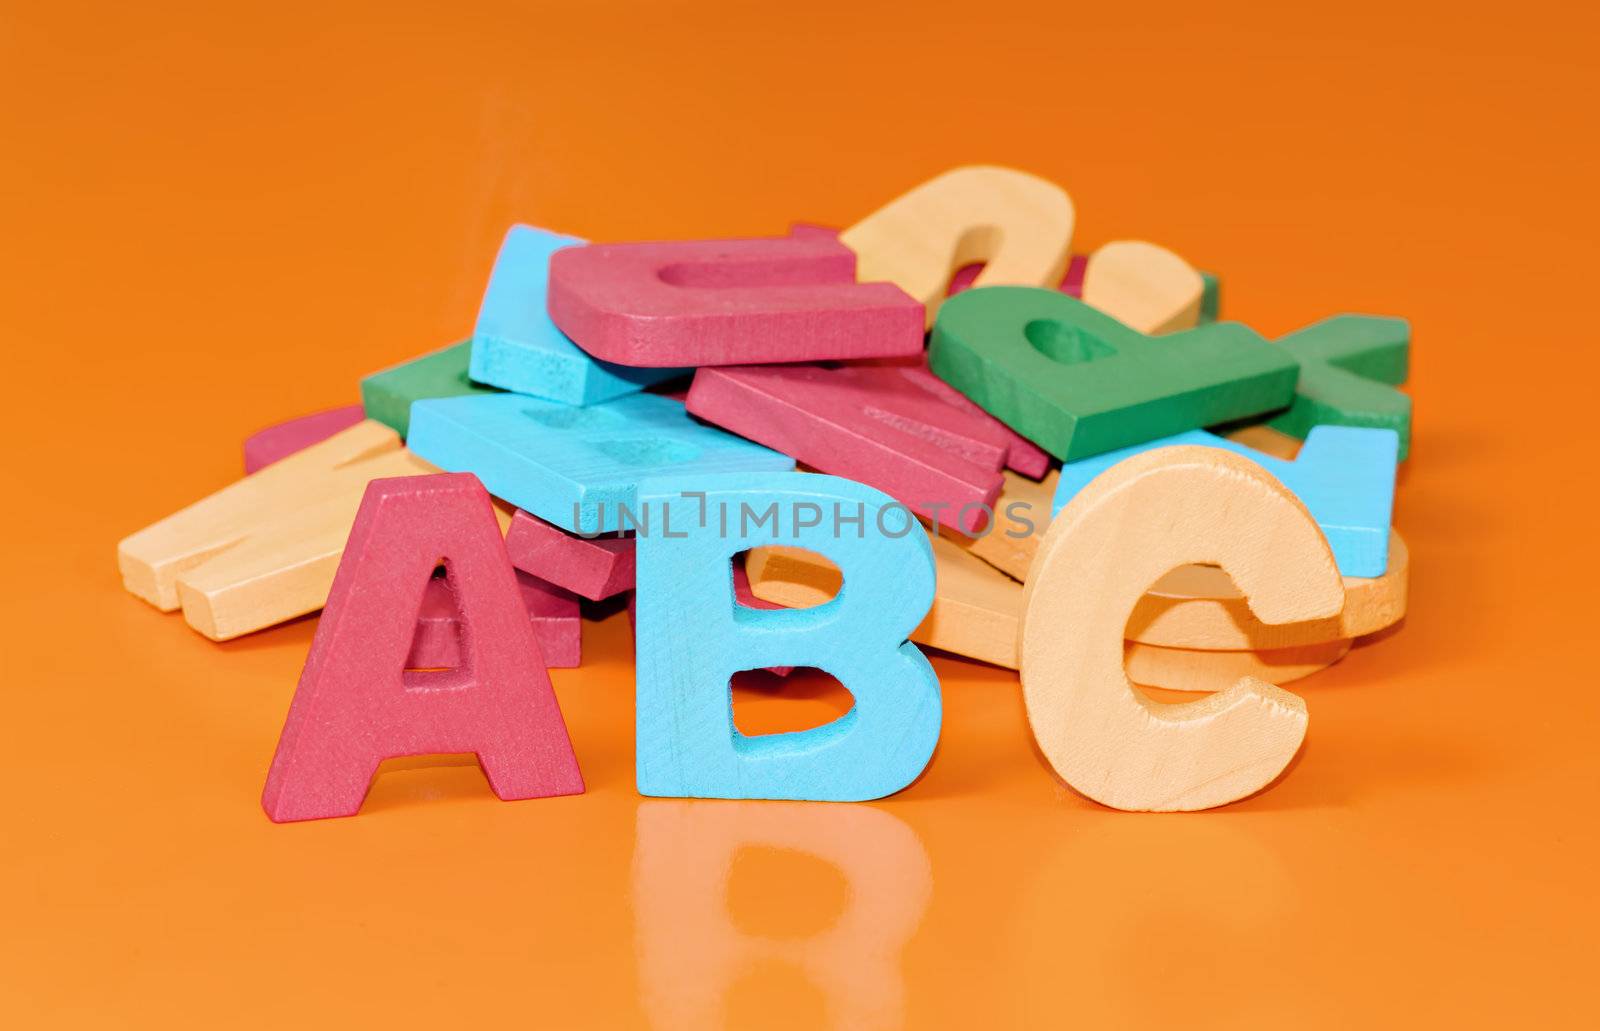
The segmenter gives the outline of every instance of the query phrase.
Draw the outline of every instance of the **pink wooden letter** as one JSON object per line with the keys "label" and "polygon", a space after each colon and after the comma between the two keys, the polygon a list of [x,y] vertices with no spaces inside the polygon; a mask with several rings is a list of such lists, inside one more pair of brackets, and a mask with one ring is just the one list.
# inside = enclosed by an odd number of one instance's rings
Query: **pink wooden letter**
{"label": "pink wooden letter", "polygon": [[575,535],[519,509],[514,514],[506,536],[507,551],[514,566],[545,581],[595,601],[605,599],[635,587],[634,538],[609,535],[591,538]]}
{"label": "pink wooden letter", "polygon": [[855,366],[833,369],[807,365],[704,368],[697,372],[688,397],[688,411],[824,472],[854,479],[882,490],[921,515],[964,532],[980,531],[987,523],[1002,482],[999,472],[1011,444],[998,422],[972,417],[913,384],[894,369]]}
{"label": "pink wooden letter", "polygon": [[965,414],[971,419],[986,423],[989,428],[986,432],[996,435],[1007,442],[1005,466],[1033,479],[1040,479],[1048,472],[1051,459],[1046,452],[990,415],[960,392],[934,375],[927,365],[924,355],[914,360],[900,359],[863,363],[893,371],[916,387]]}
{"label": "pink wooden letter", "polygon": [[[377,766],[386,757],[475,751],[493,792],[504,800],[582,793],[584,784],[486,492],[470,473],[379,479],[367,486],[273,758],[262,799],[268,817],[277,822],[352,815],[358,812]],[[443,563],[461,615],[462,661],[456,670],[416,672],[404,668],[431,573]]]}
{"label": "pink wooden letter", "polygon": [[567,248],[552,255],[547,302],[554,323],[584,351],[607,362],[646,367],[765,363],[911,355],[922,352],[924,308],[913,298],[890,283],[857,284],[855,254],[825,234],[802,230],[788,237],[601,245]]}
{"label": "pink wooden letter", "polygon": [[358,404],[301,416],[260,430],[245,439],[243,446],[245,472],[248,474],[323,440],[361,421],[364,417],[364,408]]}
{"label": "pink wooden letter", "polygon": [[[573,668],[581,665],[581,619],[578,599],[572,593],[518,570],[518,588],[546,668]],[[436,578],[431,580],[425,594],[406,668],[420,670],[455,667],[461,663],[461,629],[451,589],[444,580]]]}

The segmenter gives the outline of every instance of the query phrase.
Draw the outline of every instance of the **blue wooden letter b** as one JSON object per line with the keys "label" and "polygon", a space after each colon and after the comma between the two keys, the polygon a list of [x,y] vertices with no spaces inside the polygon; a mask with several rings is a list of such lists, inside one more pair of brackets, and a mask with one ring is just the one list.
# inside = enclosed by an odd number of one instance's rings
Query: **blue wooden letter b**
{"label": "blue wooden letter b", "polygon": [[[637,785],[641,794],[655,796],[859,801],[885,796],[908,786],[926,766],[939,736],[942,707],[937,675],[908,636],[931,608],[936,572],[928,539],[909,512],[877,489],[829,475],[779,473],[738,473],[646,481],[638,492],[653,524],[637,543]],[[729,679],[738,671],[784,665],[817,667],[835,676],[855,697],[853,709],[828,725],[798,732],[747,737],[734,727]],[[759,610],[738,604],[733,589],[731,559],[746,549],[771,544],[797,545],[823,554],[841,569],[843,580],[838,596],[812,609]]]}

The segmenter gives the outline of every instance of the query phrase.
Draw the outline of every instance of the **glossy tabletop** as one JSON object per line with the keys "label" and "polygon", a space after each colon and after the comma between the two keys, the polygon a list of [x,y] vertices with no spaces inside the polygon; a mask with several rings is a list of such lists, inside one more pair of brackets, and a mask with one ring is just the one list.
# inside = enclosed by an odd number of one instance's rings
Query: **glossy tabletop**
{"label": "glossy tabletop", "polygon": [[[5,352],[3,681],[0,738],[0,1024],[11,1027],[1106,1027],[1595,1026],[1597,772],[1591,472],[1596,415],[1593,11],[1540,0],[1493,12],[1430,4],[948,4],[389,3],[0,6],[0,335]],[[258,805],[266,768],[316,622],[311,618],[218,646],[120,589],[114,542],[240,475],[239,441],[264,424],[354,401],[358,377],[466,334],[502,232],[517,220],[601,241],[776,234],[794,220],[844,226],[947,166],[1012,164],[1063,184],[1077,202],[1079,251],[1117,238],[1153,239],[1223,277],[1223,312],[1273,337],[1340,310],[1411,318],[1416,439],[1399,484],[1396,520],[1413,557],[1406,624],[1293,689],[1309,703],[1310,737],[1288,774],[1263,794],[1207,814],[1134,816],[1101,809],[1058,781],[1033,745],[1014,674],[937,656],[946,709],[943,739],[924,777],[895,797],[865,805],[649,800],[633,790],[632,644],[624,611],[585,623],[583,667],[552,673],[589,789],[579,797],[502,804],[462,756],[387,763],[357,818],[274,826]],[[740,689],[737,714],[749,731],[818,723],[845,704],[821,677]]]}

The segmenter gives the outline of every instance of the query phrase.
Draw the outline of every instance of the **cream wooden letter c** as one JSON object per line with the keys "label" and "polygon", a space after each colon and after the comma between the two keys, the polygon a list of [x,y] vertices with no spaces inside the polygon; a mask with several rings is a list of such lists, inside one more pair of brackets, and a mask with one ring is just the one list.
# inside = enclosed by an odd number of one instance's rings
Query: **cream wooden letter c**
{"label": "cream wooden letter c", "polygon": [[1260,790],[1284,769],[1303,742],[1308,716],[1301,698],[1249,676],[1205,699],[1181,704],[1158,704],[1136,690],[1123,669],[1125,623],[1144,592],[1170,569],[1195,562],[1222,565],[1243,592],[1254,615],[1266,623],[1300,622],[1339,614],[1345,591],[1328,545],[1304,506],[1261,467],[1241,456],[1205,447],[1173,447],[1142,453],[1109,469],[1072,500],[1053,521],[1027,576],[1020,642],[1021,676],[1029,721],[1039,746],[1059,775],[1076,790],[1107,806],[1123,810],[1188,811],[1222,805]]}

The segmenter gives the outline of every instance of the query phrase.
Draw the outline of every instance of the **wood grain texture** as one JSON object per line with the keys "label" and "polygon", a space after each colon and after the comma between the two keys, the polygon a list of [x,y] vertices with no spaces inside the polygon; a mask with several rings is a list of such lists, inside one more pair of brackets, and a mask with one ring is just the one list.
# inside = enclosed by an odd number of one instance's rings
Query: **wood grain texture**
{"label": "wood grain texture", "polygon": [[[1275,653],[1261,660],[1263,665],[1285,665],[1297,660],[1289,650],[1304,649],[1310,663],[1332,644],[1386,628],[1404,616],[1409,557],[1397,533],[1391,541],[1395,562],[1390,574],[1378,579],[1345,578],[1347,606],[1337,619],[1272,626],[1254,617],[1230,577],[1214,566],[1186,565],[1160,578],[1137,605],[1124,631],[1131,642],[1183,652],[1217,651]],[[974,545],[943,535],[931,541],[938,576],[935,597],[927,618],[911,634],[912,641],[1007,668],[1018,668],[1014,649],[1002,640],[1020,616],[1021,586],[995,569],[971,563]],[[752,549],[747,566],[755,596],[790,608],[820,605],[836,595],[842,582],[837,567],[813,551],[777,544]],[[1219,668],[1232,660],[1202,658],[1203,662]],[[1049,528],[1040,515],[1041,529]]]}
{"label": "wood grain texture", "polygon": [[1155,244],[1142,241],[1115,241],[1100,246],[1087,260],[1081,291],[1082,301],[1137,331],[1153,336],[1198,326],[1205,287],[1201,274],[1175,253]]}
{"label": "wood grain texture", "polygon": [[945,302],[933,331],[928,359],[934,372],[1002,421],[1062,460],[1072,461],[1194,429],[1262,414],[1290,404],[1299,367],[1293,358],[1242,324],[1219,322],[1155,338],[1138,332],[1084,303],[1054,290],[1016,287],[967,290]]}
{"label": "wood grain texture", "polygon": [[624,396],[689,370],[674,368],[635,368],[600,361],[586,353],[557,328],[547,310],[547,283],[551,255],[564,248],[583,245],[585,240],[526,225],[515,225],[508,231],[498,254],[478,314],[471,342],[469,373],[471,380],[507,390],[573,405],[586,405]]}
{"label": "wood grain texture", "polygon": [[499,393],[498,389],[473,382],[469,377],[471,341],[467,340],[367,376],[360,381],[361,397],[367,417],[388,426],[405,438],[409,435],[410,414],[413,403],[421,399],[492,394]]}
{"label": "wood grain texture", "polygon": [[227,640],[319,609],[325,601],[347,537],[369,480],[438,471],[403,448],[394,430],[367,419],[264,468],[120,541],[117,560],[126,589],[166,612],[181,608],[189,625],[214,640]]}
{"label": "wood grain texture", "polygon": [[1053,183],[1020,171],[994,166],[966,166],[952,169],[920,185],[839,234],[839,239],[858,256],[858,275],[862,282],[886,281],[894,283],[926,307],[926,325],[930,327],[956,270],[973,263],[984,263],[974,282],[976,286],[1009,285],[1054,287],[1061,281],[1069,258],[1076,211],[1068,194]]}
{"label": "wood grain texture", "polygon": [[1343,426],[1315,426],[1292,462],[1253,451],[1238,442],[1199,429],[1064,464],[1054,501],[1057,511],[1097,476],[1120,461],[1146,450],[1176,446],[1201,446],[1225,449],[1257,462],[1308,507],[1327,538],[1343,575],[1358,577],[1380,577],[1387,567],[1389,534],[1394,501],[1397,461],[1397,437],[1393,430]]}
{"label": "wood grain texture", "polygon": [[1131,641],[1125,642],[1124,661],[1129,679],[1135,684],[1180,691],[1213,692],[1227,689],[1244,676],[1279,685],[1309,676],[1335,663],[1348,653],[1352,642],[1347,639],[1328,643],[1261,651],[1210,651],[1159,647]]}
{"label": "wood grain texture", "polygon": [[747,557],[746,570],[753,594],[760,599],[788,608],[802,608],[822,605],[836,597],[842,584],[842,576],[837,566],[822,555],[804,548],[785,545],[763,545],[751,549]]}
{"label": "wood grain texture", "polygon": [[[380,761],[397,756],[474,752],[496,796],[517,799],[581,793],[585,787],[486,491],[469,475],[433,475],[382,480],[367,487],[286,719],[263,792],[262,806],[275,823],[356,814]],[[412,646],[416,620],[436,566],[443,562],[462,623],[462,664],[454,670],[406,671],[404,662]]]}
{"label": "wood grain texture", "polygon": [[984,562],[971,556],[953,541],[943,536],[931,539],[937,573],[935,600],[926,618],[913,633],[911,639],[956,654],[1010,669],[1017,668],[1017,636],[1022,598],[1020,585]]}
{"label": "wood grain texture", "polygon": [[857,282],[855,253],[825,233],[802,231],[786,237],[592,245],[559,250],[551,257],[548,290],[549,314],[559,329],[592,357],[621,365],[647,367],[741,364],[918,355],[921,351],[924,331],[922,306],[893,284]]}
{"label": "wood grain texture", "polygon": [[1053,501],[1060,475],[1059,470],[1053,470],[1040,482],[1006,471],[1001,492],[995,503],[995,522],[993,528],[983,536],[951,538],[970,553],[1019,581],[1025,580],[1038,546],[1049,526],[1053,512]]}
{"label": "wood grain texture", "polygon": [[[1056,469],[1040,483],[1008,472],[996,506],[996,526],[983,537],[950,536],[952,541],[1018,581],[1026,581],[1037,548],[1049,526],[1060,471]],[[1238,594],[1231,581],[1197,565],[1192,572],[1175,572],[1164,579],[1160,593],[1141,602],[1136,620],[1165,612],[1155,633],[1190,634],[1188,648],[1201,649],[1219,639],[1244,641],[1261,633],[1251,620],[1230,634],[1218,620],[1198,620],[1187,624],[1167,611],[1173,606],[1172,593],[1187,583],[1196,591],[1218,590],[1221,599],[1234,599]],[[1374,581],[1352,577],[1346,579],[1349,595],[1345,616],[1351,627],[1371,626],[1374,631],[1390,624],[1404,614],[1407,570],[1401,569],[1393,576]],[[1243,441],[1254,450],[1276,449],[1278,456],[1292,461],[1299,449],[1300,441],[1261,427],[1237,431],[1231,439]],[[1409,563],[1398,535],[1391,530],[1388,549],[1390,562]],[[1282,636],[1287,628],[1272,628],[1265,636]],[[1310,627],[1296,630],[1317,637]],[[1310,640],[1307,645],[1327,644],[1325,640]]]}
{"label": "wood grain texture", "polygon": [[1026,585],[1020,645],[1022,686],[1029,720],[1039,747],[1059,775],[1073,788],[1111,808],[1145,811],[1190,811],[1222,805],[1258,791],[1283,771],[1303,741],[1308,719],[1303,701],[1273,685],[1248,677],[1201,700],[1174,705],[1155,702],[1134,688],[1123,666],[1123,627],[1149,585],[1173,567],[1198,562],[1220,563],[1241,584],[1259,618],[1281,624],[1337,617],[1345,598],[1331,552],[1303,505],[1257,465],[1237,455],[1208,448],[1169,448],[1134,456],[1095,481],[1054,518]]}
{"label": "wood grain texture", "polygon": [[247,437],[243,444],[243,461],[245,474],[249,474],[329,437],[362,421],[365,414],[361,405],[352,405],[309,414],[267,427]]}
{"label": "wood grain texture", "polygon": [[[935,591],[933,560],[923,534],[896,537],[880,531],[876,514],[893,500],[862,484],[830,476],[787,473],[749,473],[652,480],[640,486],[641,502],[671,512],[669,519],[683,534],[639,536],[636,602],[637,786],[642,795],[859,801],[889,795],[910,783],[925,767],[939,736],[942,708],[937,675],[906,635],[926,613]],[[741,670],[783,665],[817,667],[835,676],[854,697],[852,710],[829,724],[798,732],[747,737],[731,720],[730,678]],[[813,608],[763,611],[737,604],[729,569],[732,556],[777,538],[825,551],[841,570],[845,587],[834,601]],[[803,520],[802,504],[828,511],[836,505],[868,511],[861,538]],[[743,520],[698,520],[699,505],[684,489],[700,490],[712,512],[771,507],[780,514],[774,524],[751,525]]]}
{"label": "wood grain texture", "polygon": [[986,526],[1001,484],[1000,470],[1010,450],[1010,438],[999,423],[986,416],[972,416],[921,389],[894,369],[869,366],[786,365],[703,368],[696,373],[686,404],[690,413],[826,473],[843,476],[882,490],[917,513],[953,528],[972,531]]}
{"label": "wood grain texture", "polygon": [[423,400],[414,404],[410,446],[418,455],[446,470],[475,473],[493,494],[568,532],[603,533],[635,529],[641,511],[634,494],[639,481],[654,475],[686,476],[736,471],[789,470],[794,460],[692,419],[679,401],[653,394],[636,394],[581,408],[513,394]]}
{"label": "wood grain texture", "polygon": [[518,569],[591,600],[602,600],[633,589],[635,581],[635,542],[631,536],[610,535],[590,538],[576,535],[519,509],[513,515],[506,537],[507,550],[512,562]]}
{"label": "wood grain texture", "polygon": [[1409,553],[1399,533],[1391,530],[1388,570],[1378,578],[1344,577],[1345,603],[1338,616],[1272,625],[1258,617],[1227,573],[1212,566],[1193,565],[1175,569],[1155,582],[1136,607],[1126,626],[1126,637],[1147,644],[1208,650],[1267,650],[1313,645],[1363,636],[1391,627],[1405,616],[1408,601]]}

